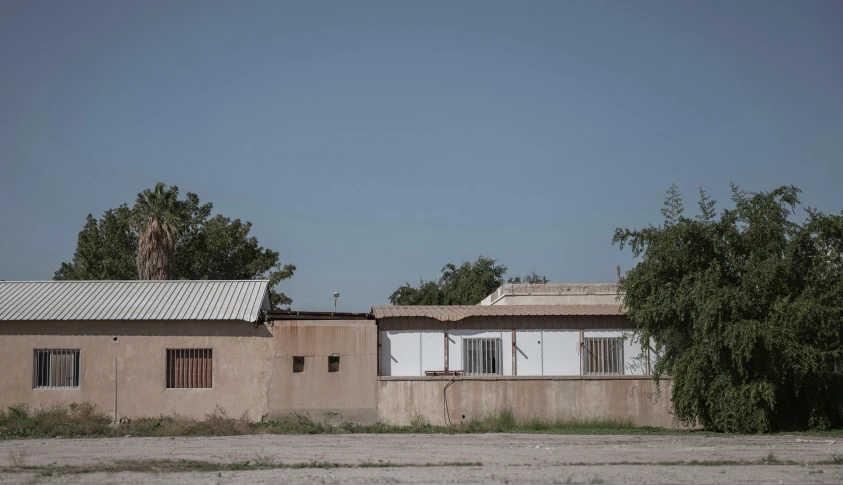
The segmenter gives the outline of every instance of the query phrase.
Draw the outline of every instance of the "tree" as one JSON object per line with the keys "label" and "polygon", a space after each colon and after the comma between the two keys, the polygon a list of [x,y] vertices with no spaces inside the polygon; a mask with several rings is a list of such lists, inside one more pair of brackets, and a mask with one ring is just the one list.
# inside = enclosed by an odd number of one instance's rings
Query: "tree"
{"label": "tree", "polygon": [[546,284],[550,282],[547,277],[543,275],[539,275],[534,271],[533,271],[523,276],[525,277],[517,276],[508,278],[507,283],[514,284]]}
{"label": "tree", "polygon": [[506,266],[497,264],[496,260],[480,255],[475,262],[464,262],[458,267],[448,262],[442,269],[439,281],[428,281],[420,280],[419,287],[414,287],[407,283],[398,288],[389,298],[391,303],[395,305],[475,305],[503,283],[503,277],[507,270]]}
{"label": "tree", "polygon": [[699,216],[686,218],[680,192],[672,185],[665,202],[663,225],[636,230],[616,229],[613,242],[628,246],[639,261],[618,283],[630,319],[639,327],[642,345],[656,344],[664,352],[654,369],[654,379],[667,374],[673,376],[672,409],[677,420],[686,424],[698,423],[715,431],[749,432],[843,426],[843,379],[839,373],[843,348],[843,215],[827,215],[807,207],[804,222],[793,222],[800,191],[794,187],[781,187],[769,192],[747,193],[732,185],[734,208],[723,211],[718,220],[714,201],[700,189]]}
{"label": "tree", "polygon": [[[291,264],[281,265],[279,253],[260,246],[257,239],[250,235],[251,223],[218,215],[212,216],[213,206],[210,202],[202,204],[196,194],[188,192],[184,201],[178,201],[180,211],[174,241],[174,279],[269,279],[273,306],[288,305],[293,301],[275,288],[280,282],[293,276],[296,268]],[[62,264],[53,277],[57,280],[138,280],[138,268],[135,263],[139,251],[140,235],[133,225],[134,213],[125,203],[116,208],[107,210],[99,221],[89,213],[84,228],[79,233],[76,251],[71,262]]]}
{"label": "tree", "polygon": [[178,188],[174,186],[168,187],[162,182],[158,182],[152,190],[147,189],[138,194],[132,215],[133,228],[139,232],[140,238],[136,259],[136,263],[139,279],[148,280],[164,280],[173,279],[175,272],[175,238],[181,222],[183,210],[178,198]]}

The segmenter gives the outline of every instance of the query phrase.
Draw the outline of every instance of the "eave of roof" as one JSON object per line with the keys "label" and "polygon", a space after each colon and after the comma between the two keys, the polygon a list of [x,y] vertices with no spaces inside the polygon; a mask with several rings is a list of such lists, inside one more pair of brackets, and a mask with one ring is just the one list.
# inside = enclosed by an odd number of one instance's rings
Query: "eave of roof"
{"label": "eave of roof", "polygon": [[621,304],[579,304],[575,305],[540,305],[458,306],[372,306],[372,313],[376,319],[411,317],[418,317],[433,318],[440,321],[458,321],[466,318],[477,317],[517,317],[540,316],[615,316],[625,314]]}

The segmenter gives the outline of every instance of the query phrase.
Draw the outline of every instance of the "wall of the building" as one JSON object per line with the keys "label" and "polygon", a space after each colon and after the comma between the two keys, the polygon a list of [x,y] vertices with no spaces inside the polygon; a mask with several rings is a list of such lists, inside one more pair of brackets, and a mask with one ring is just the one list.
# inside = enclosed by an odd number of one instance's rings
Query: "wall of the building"
{"label": "wall of the building", "polygon": [[660,380],[660,393],[651,377],[634,377],[458,377],[454,378],[446,377],[380,377],[378,383],[379,389],[378,414],[380,422],[406,425],[413,416],[421,414],[430,424],[445,425],[445,406],[447,398],[448,415],[452,423],[487,417],[505,409],[512,410],[516,418],[522,420],[537,418],[547,421],[607,419],[630,420],[637,426],[673,427],[670,411],[671,380]]}
{"label": "wall of the building", "polygon": [[[409,322],[382,320],[380,336],[381,360],[380,376],[424,376],[426,371],[445,371],[445,335],[447,331],[448,371],[467,369],[463,360],[464,338],[496,338],[502,341],[501,371],[503,376],[576,376],[585,374],[581,352],[581,339],[593,337],[623,338],[623,375],[644,375],[648,369],[642,361],[643,354],[629,322],[623,317],[539,317],[502,319],[476,317],[469,322],[430,322],[425,319]],[[513,351],[515,355],[515,371],[513,372]],[[417,329],[406,330],[413,325]]]}
{"label": "wall of the building", "polygon": [[[270,410],[265,389],[272,372],[273,336],[266,327],[244,322],[143,322],[0,322],[0,408],[24,402],[34,407],[48,407],[54,404],[88,401],[94,403],[103,412],[114,415],[116,361],[117,417],[131,417],[180,414],[201,419],[219,408],[235,418],[244,415],[257,421]],[[165,389],[166,350],[179,348],[213,349],[213,389]],[[33,389],[33,355],[35,349],[80,349],[80,385],[78,389]]]}
{"label": "wall of the building", "polygon": [[481,301],[479,305],[487,306],[494,305],[572,305],[595,304],[616,304],[618,295],[617,285],[612,283],[604,283],[600,284],[504,284]]}
{"label": "wall of the building", "polygon": [[[377,421],[377,343],[375,322],[371,320],[328,321],[279,321],[273,321],[274,347],[275,351],[272,375],[269,379],[269,417],[273,418],[292,413],[307,415],[314,419],[332,422],[346,422],[371,423]],[[293,356],[305,356],[304,373],[293,373]],[[339,372],[328,372],[328,357],[332,355],[338,355],[340,359]]]}
{"label": "wall of the building", "polygon": [[[234,418],[244,415],[253,420],[293,413],[306,414],[317,420],[372,422],[376,420],[376,388],[377,374],[376,329],[374,322],[358,321],[304,322],[276,322],[267,326],[241,322],[0,322],[0,408],[21,403],[36,407],[48,407],[54,404],[90,401],[109,416],[114,414],[115,376],[115,357],[117,372],[117,417],[131,417],[179,414],[201,419],[219,408]],[[166,350],[178,348],[213,349],[213,389],[166,389]],[[33,389],[34,349],[80,349],[80,385],[78,389]],[[305,356],[305,372],[292,374],[292,356]],[[328,372],[328,355],[340,355],[339,372]]]}

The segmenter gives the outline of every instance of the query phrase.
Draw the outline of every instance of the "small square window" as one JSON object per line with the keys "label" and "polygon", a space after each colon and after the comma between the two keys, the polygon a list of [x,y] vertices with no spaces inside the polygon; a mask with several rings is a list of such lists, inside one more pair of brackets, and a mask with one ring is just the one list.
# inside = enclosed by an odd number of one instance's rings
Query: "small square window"
{"label": "small square window", "polygon": [[303,373],[304,371],[305,360],[304,356],[294,356],[293,359],[293,373]]}
{"label": "small square window", "polygon": [[339,370],[340,360],[340,356],[336,355],[333,355],[328,357],[328,371],[331,372],[338,372]]}

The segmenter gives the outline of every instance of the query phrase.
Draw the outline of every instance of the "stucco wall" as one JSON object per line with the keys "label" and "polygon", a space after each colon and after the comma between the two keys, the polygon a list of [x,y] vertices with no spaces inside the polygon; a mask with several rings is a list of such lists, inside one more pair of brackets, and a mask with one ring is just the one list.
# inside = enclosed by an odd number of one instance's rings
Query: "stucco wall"
{"label": "stucco wall", "polygon": [[[134,417],[176,413],[200,419],[220,407],[233,417],[244,415],[255,421],[268,412],[267,383],[270,376],[273,351],[272,335],[266,327],[243,322],[145,322],[0,322],[0,407],[23,403],[36,407],[45,407],[58,403],[90,401],[111,416],[114,412],[115,376],[115,356],[117,371],[117,417]],[[213,389],[165,389],[166,352],[167,348],[213,348]],[[80,349],[80,389],[33,389],[33,349]]]}
{"label": "stucco wall", "polygon": [[[362,423],[371,423],[377,421],[377,342],[375,322],[363,320],[335,321],[273,321],[274,345],[273,374],[269,381],[269,418],[294,413],[307,415],[314,419],[332,422],[352,421]],[[293,356],[305,356],[304,373],[293,373]],[[340,355],[339,372],[328,372],[328,359],[329,355]]]}
{"label": "stucco wall", "polygon": [[[447,390],[447,404],[451,421],[456,423],[493,414],[509,407],[518,419],[538,418],[550,421],[580,419],[630,419],[637,426],[673,426],[669,400],[671,381],[666,379],[660,380],[661,394],[657,396],[656,383],[649,377],[622,376],[618,377],[457,377]],[[444,388],[452,379],[444,377],[379,377],[378,417],[381,422],[392,424],[407,424],[411,416],[420,412],[431,424],[444,425]]]}

